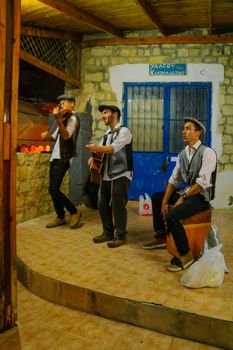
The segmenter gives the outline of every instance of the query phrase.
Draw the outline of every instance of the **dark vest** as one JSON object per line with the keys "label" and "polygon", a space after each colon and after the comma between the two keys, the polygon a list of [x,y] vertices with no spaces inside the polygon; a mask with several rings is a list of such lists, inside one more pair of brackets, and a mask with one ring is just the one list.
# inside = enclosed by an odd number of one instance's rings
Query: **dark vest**
{"label": "dark vest", "polygon": [[[133,171],[133,167],[132,146],[132,139],[130,143],[131,144],[126,144],[121,150],[113,154],[107,154],[107,163],[108,175],[111,179],[127,171]],[[104,138],[103,145],[106,145],[108,135],[111,134],[111,139],[110,144],[117,138],[121,128],[121,127],[111,132],[111,130],[108,134],[104,135]]]}
{"label": "dark vest", "polygon": [[[62,160],[66,161],[70,160],[75,154],[76,156],[76,142],[78,134],[80,124],[78,120],[76,118],[76,125],[75,130],[73,134],[69,139],[65,140],[63,139],[61,135],[60,136],[60,155]],[[66,127],[68,122],[68,118],[63,121],[64,126]]]}
{"label": "dark vest", "polygon": [[[201,144],[196,151],[193,156],[190,163],[189,162],[184,148],[180,153],[179,157],[180,163],[181,177],[183,181],[187,186],[191,186],[195,184],[199,174],[202,165],[202,161],[203,153],[207,146]],[[207,201],[214,199],[215,193],[215,186],[216,178],[217,166],[215,170],[212,174],[210,182],[213,186],[206,189],[201,192],[200,194],[204,196]]]}

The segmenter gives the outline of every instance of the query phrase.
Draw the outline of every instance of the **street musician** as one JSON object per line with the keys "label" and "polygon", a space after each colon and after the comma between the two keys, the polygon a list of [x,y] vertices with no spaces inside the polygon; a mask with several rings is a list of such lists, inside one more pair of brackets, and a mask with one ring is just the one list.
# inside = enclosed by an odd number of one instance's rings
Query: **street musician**
{"label": "street musician", "polygon": [[132,179],[133,171],[132,146],[132,135],[129,129],[123,126],[120,121],[121,113],[120,109],[114,105],[100,105],[99,110],[104,123],[108,128],[103,136],[102,140],[99,145],[92,144],[86,145],[86,149],[93,155],[88,164],[91,166],[95,160],[95,153],[102,153],[106,154],[106,161],[104,165],[103,178],[100,187],[100,196],[98,204],[100,216],[104,232],[93,238],[93,243],[102,243],[107,242],[108,248],[115,248],[127,243],[127,211],[126,207],[128,200],[128,191]]}
{"label": "street musician", "polygon": [[[47,228],[52,228],[66,224],[65,209],[70,213],[70,228],[75,228],[79,225],[81,213],[69,199],[60,189],[64,177],[70,166],[70,160],[75,154],[75,138],[74,136],[78,129],[78,120],[74,113],[75,99],[71,94],[64,94],[57,97],[58,105],[53,108],[52,114],[55,120],[49,131],[45,131],[41,135],[42,140],[50,141],[54,141],[54,146],[51,154],[50,163],[50,177],[49,192],[52,198],[57,217],[51,222],[46,225]],[[53,132],[54,126],[56,126],[55,130]]]}

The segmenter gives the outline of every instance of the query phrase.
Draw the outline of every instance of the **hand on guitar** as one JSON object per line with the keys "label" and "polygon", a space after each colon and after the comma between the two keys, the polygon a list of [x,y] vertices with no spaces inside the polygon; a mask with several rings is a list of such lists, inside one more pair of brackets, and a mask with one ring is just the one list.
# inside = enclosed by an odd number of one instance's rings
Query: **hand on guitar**
{"label": "hand on guitar", "polygon": [[88,150],[86,151],[89,151],[91,153],[97,152],[97,148],[98,146],[94,144],[89,144],[84,147]]}
{"label": "hand on guitar", "polygon": [[[88,165],[90,169],[91,173],[91,177],[90,180],[91,182],[96,184],[100,184],[103,176],[104,168],[105,154],[100,152],[90,152],[92,153],[92,157],[90,157],[88,161]],[[92,145],[88,145],[86,146],[90,146]]]}

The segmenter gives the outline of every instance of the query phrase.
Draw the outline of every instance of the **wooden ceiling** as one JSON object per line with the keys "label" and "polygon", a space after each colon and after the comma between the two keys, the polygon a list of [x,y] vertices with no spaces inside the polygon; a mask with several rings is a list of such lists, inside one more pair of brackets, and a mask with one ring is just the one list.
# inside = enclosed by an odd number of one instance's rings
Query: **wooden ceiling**
{"label": "wooden ceiling", "polygon": [[[204,29],[204,36],[216,36],[224,38],[230,38],[232,43],[233,23],[233,0],[21,0],[21,19],[22,31],[26,34],[28,30],[40,33],[48,31],[61,37],[66,36],[71,38],[75,38],[80,41],[88,35],[96,33],[107,33],[103,38],[124,39],[127,37],[127,32],[132,32],[145,31],[145,37],[148,30],[157,30],[156,35],[166,38],[172,36],[182,36],[185,32],[196,29]],[[196,31],[198,37],[202,36],[203,31]],[[196,34],[192,32],[192,39]]]}

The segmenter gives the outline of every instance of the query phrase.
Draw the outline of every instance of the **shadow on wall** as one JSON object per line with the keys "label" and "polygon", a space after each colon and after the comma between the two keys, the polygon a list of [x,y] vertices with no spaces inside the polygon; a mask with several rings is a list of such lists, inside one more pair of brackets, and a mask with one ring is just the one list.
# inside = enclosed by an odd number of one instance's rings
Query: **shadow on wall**
{"label": "shadow on wall", "polygon": [[89,205],[89,201],[88,197],[86,193],[86,186],[90,176],[90,171],[88,165],[88,160],[90,157],[90,155],[85,148],[85,146],[89,141],[92,135],[92,126],[93,120],[92,111],[92,107],[89,99],[86,104],[85,108],[83,112],[78,113],[80,120],[80,129],[76,145],[77,156],[74,157],[70,168],[69,197],[71,201],[77,205],[86,204],[84,205]]}
{"label": "shadow on wall", "polygon": [[230,206],[233,205],[233,196],[230,196],[229,199],[228,205]]}

